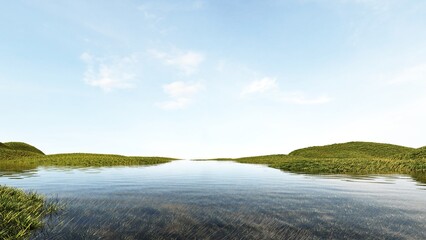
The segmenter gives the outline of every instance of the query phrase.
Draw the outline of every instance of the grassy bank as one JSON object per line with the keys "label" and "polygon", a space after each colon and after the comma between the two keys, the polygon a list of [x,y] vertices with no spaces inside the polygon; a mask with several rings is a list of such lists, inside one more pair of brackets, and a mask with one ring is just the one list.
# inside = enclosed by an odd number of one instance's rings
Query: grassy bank
{"label": "grassy bank", "polygon": [[84,167],[120,166],[143,165],[148,165],[159,164],[169,162],[174,159],[170,158],[154,157],[130,157],[118,155],[98,154],[73,153],[69,154],[65,154],[43,155],[27,157],[16,158],[11,160],[4,161],[0,161],[0,169],[5,169],[6,166],[41,166]]}
{"label": "grassy bank", "polygon": [[265,164],[271,167],[278,168],[287,171],[301,173],[339,174],[376,174],[399,173],[403,173],[426,172],[426,160],[398,160],[375,158],[314,158],[298,157],[286,155],[271,155],[267,156],[261,156],[241,158],[231,159],[215,159],[218,160],[230,160],[242,163]]}
{"label": "grassy bank", "polygon": [[293,151],[288,155],[292,156],[314,158],[320,159],[321,158],[335,158],[339,159],[344,158],[348,159],[373,158],[390,158],[394,156],[402,154],[407,154],[415,149],[412,148],[390,144],[377,143],[371,142],[349,142],[347,143],[341,143],[322,146],[317,146],[304,148]]}
{"label": "grassy bank", "polygon": [[21,190],[4,186],[0,186],[0,239],[25,239],[29,237],[31,233],[31,231],[39,228],[43,226],[43,218],[57,210],[57,206],[55,205],[46,203],[43,197],[34,193],[27,193]]}
{"label": "grassy bank", "polygon": [[232,160],[237,162],[246,163],[265,164],[269,166],[287,171],[299,173],[324,174],[392,174],[392,173],[416,175],[418,178],[426,173],[426,147],[415,149],[396,145],[364,142],[351,142],[347,143],[312,147],[296,150],[287,155],[275,155],[248,157],[243,158],[229,159],[224,158],[215,160]]}
{"label": "grassy bank", "polygon": [[26,167],[30,168],[38,166],[50,166],[89,167],[112,166],[117,166],[121,165],[125,166],[132,165],[148,165],[164,163],[171,161],[173,158],[153,157],[130,157],[118,155],[102,154],[73,153],[67,154],[60,154],[46,155],[40,150],[26,143],[12,142],[8,143],[0,143],[0,170],[7,170],[11,168],[22,167]]}
{"label": "grassy bank", "polygon": [[[426,147],[416,149],[397,145],[367,142],[350,142],[323,146],[317,146],[299,149],[287,154],[260,156],[232,159],[224,158],[215,160],[232,160],[243,163],[249,163],[266,164],[272,167],[292,172],[309,173],[336,174],[361,174],[402,173],[407,174],[416,173],[420,174],[426,172]],[[11,143],[0,143],[0,169],[4,170],[23,169],[21,170],[30,169],[40,166],[96,167],[105,166],[119,166],[148,165],[164,163],[174,160],[170,158],[154,157],[129,157],[117,155],[75,153],[73,154],[64,154],[46,155],[38,149],[26,143],[21,143],[13,142]]]}

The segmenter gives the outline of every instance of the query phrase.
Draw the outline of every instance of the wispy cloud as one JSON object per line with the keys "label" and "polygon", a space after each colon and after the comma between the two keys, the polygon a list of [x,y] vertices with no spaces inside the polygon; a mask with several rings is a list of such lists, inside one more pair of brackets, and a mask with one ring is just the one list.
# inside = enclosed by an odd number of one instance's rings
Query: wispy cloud
{"label": "wispy cloud", "polygon": [[329,102],[332,100],[329,96],[325,95],[323,95],[315,97],[308,97],[305,93],[301,92],[293,92],[289,93],[283,93],[281,97],[281,100],[285,102],[290,103],[304,105],[311,105],[324,104]]}
{"label": "wispy cloud", "polygon": [[186,108],[188,105],[192,103],[194,95],[198,93],[199,91],[203,89],[203,85],[200,83],[188,83],[180,81],[176,81],[168,84],[163,85],[163,91],[169,96],[170,100],[159,103],[157,105],[162,108],[167,110],[182,109]]}
{"label": "wispy cloud", "polygon": [[325,95],[314,97],[307,96],[307,94],[303,92],[299,91],[286,92],[281,90],[279,86],[276,78],[264,77],[264,78],[257,80],[251,82],[243,88],[240,95],[245,98],[251,95],[264,95],[271,99],[275,101],[295,104],[306,105],[324,104],[332,100],[331,98]]}
{"label": "wispy cloud", "polygon": [[276,82],[276,78],[265,77],[261,79],[253,81],[246,86],[245,86],[241,92],[241,96],[258,93],[263,93],[268,91],[277,90],[278,88],[278,86]]}
{"label": "wispy cloud", "polygon": [[86,64],[86,70],[84,74],[84,79],[85,83],[91,86],[98,87],[102,89],[103,91],[108,92],[114,89],[125,89],[134,87],[133,83],[136,77],[136,73],[134,70],[134,68],[137,63],[137,59],[136,55],[118,58],[102,58],[96,57],[86,52],[80,55],[80,59]]}
{"label": "wispy cloud", "polygon": [[203,54],[199,52],[193,51],[187,51],[175,50],[171,52],[166,52],[160,51],[153,49],[148,51],[150,55],[157,59],[161,60],[165,65],[173,66],[181,71],[186,74],[190,75],[197,72],[199,65],[203,62],[205,58]]}

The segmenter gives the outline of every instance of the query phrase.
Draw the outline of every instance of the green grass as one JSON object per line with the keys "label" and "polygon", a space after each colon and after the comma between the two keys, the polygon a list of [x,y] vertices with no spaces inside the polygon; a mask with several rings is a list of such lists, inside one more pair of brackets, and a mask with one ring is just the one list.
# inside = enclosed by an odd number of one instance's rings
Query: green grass
{"label": "green grass", "polygon": [[18,151],[6,148],[0,148],[0,162],[4,160],[8,160],[17,159],[21,158],[26,157],[38,156],[39,154],[31,152],[23,151]]}
{"label": "green grass", "polygon": [[8,143],[4,143],[3,145],[11,149],[18,151],[24,151],[31,152],[43,155],[45,154],[40,150],[33,146],[26,143],[20,142],[6,142]]}
{"label": "green grass", "polygon": [[29,157],[40,156],[44,155],[44,153],[38,149],[28,144],[19,142],[9,142],[7,143],[0,143],[0,161],[5,160],[17,159],[25,157]]}
{"label": "green grass", "polygon": [[37,156],[25,157],[4,161],[0,161],[0,169],[4,169],[3,166],[42,166],[85,167],[119,166],[142,165],[148,165],[159,164],[169,162],[173,160],[172,158],[154,157],[130,157],[118,155],[98,154],[74,153],[69,154],[40,155]]}
{"label": "green grass", "polygon": [[263,156],[229,159],[214,159],[217,160],[231,160],[242,163],[247,163],[264,164],[269,166],[287,171],[301,173],[324,174],[377,174],[400,173],[426,172],[426,161],[422,160],[397,160],[378,158],[310,158],[287,155],[271,155],[267,156]]}
{"label": "green grass", "polygon": [[397,155],[392,158],[397,159],[411,159],[422,160],[426,159],[426,145],[425,147],[417,148],[419,149],[414,149],[406,153],[400,154]]}
{"label": "green grass", "polygon": [[15,167],[27,166],[28,169],[39,166],[59,166],[82,167],[118,166],[121,165],[125,166],[132,165],[148,165],[164,163],[171,161],[173,158],[151,157],[130,157],[118,155],[104,154],[92,154],[80,153],[60,154],[46,155],[38,149],[28,144],[19,142],[10,142],[6,143],[0,143],[0,169],[9,169]]}
{"label": "green grass", "polygon": [[242,163],[264,164],[274,168],[297,173],[320,174],[410,174],[413,178],[426,183],[426,159],[425,155],[426,151],[425,147],[417,149],[394,145],[377,143],[359,142],[350,142],[348,143],[335,144],[324,146],[312,147],[300,149],[292,152],[288,155],[276,155],[260,156],[230,159],[214,159],[217,160],[231,160]]}
{"label": "green grass", "polygon": [[390,174],[394,173],[409,174],[416,172],[426,172],[426,167],[425,165],[414,160],[404,160],[406,161],[398,160],[376,159],[354,159],[351,158],[347,159],[295,159],[291,161],[279,161],[271,164],[271,167],[293,172],[323,174]]}
{"label": "green grass", "polygon": [[297,150],[294,151],[289,154],[291,156],[295,156],[313,158],[388,158],[398,154],[404,154],[409,152],[413,150],[413,148],[389,144],[378,143],[368,142],[347,142],[349,143],[344,143],[321,146],[310,147]]}
{"label": "green grass", "polygon": [[0,239],[25,239],[29,238],[31,231],[39,228],[43,226],[43,218],[57,210],[57,206],[53,204],[48,204],[43,197],[34,193],[28,193],[18,189],[4,186],[0,186]]}

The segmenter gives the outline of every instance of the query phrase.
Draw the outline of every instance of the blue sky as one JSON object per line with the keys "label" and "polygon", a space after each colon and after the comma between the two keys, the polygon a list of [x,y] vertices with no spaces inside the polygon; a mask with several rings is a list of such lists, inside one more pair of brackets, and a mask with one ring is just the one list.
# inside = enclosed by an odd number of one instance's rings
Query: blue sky
{"label": "blue sky", "polygon": [[33,144],[48,153],[69,152],[91,152],[133,155],[156,155],[186,158],[217,157],[234,157],[288,152],[301,147],[356,140],[384,142],[417,147],[426,145],[426,5],[424,0],[306,0],[222,1],[193,0],[171,1],[112,1],[57,1],[39,0],[35,1],[5,1],[0,9],[0,61],[1,141],[23,141]]}

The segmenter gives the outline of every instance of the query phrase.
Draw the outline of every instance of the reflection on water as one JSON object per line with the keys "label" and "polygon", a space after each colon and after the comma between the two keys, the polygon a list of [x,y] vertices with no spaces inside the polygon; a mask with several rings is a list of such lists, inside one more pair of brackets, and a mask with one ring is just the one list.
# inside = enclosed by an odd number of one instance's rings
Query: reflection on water
{"label": "reflection on water", "polygon": [[87,168],[83,169],[59,168],[39,168],[18,173],[0,174],[0,183],[37,191],[67,204],[65,210],[48,220],[46,228],[35,235],[33,239],[196,239],[309,239],[334,238],[365,239],[426,239],[426,186],[420,184],[408,176],[398,175],[352,176],[320,176],[293,174],[258,165],[241,164],[232,162],[200,161],[189,161],[183,160],[155,166],[140,167]]}
{"label": "reflection on water", "polygon": [[0,173],[0,177],[7,177],[11,179],[20,179],[34,177],[37,173],[37,171],[35,170],[31,170],[13,171],[5,171],[1,170]]}

